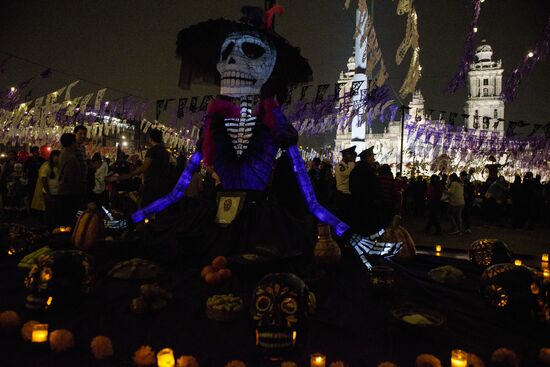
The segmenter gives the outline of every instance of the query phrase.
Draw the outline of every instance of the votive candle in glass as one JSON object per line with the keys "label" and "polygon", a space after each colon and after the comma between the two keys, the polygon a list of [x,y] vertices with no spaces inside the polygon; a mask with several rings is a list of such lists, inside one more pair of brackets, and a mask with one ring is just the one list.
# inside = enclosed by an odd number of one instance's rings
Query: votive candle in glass
{"label": "votive candle in glass", "polygon": [[48,324],[36,324],[33,326],[31,342],[35,343],[43,343],[48,341]]}
{"label": "votive candle in glass", "polygon": [[326,367],[326,356],[323,354],[319,353],[315,353],[311,355],[310,360],[310,367]]}
{"label": "votive candle in glass", "polygon": [[451,367],[467,367],[467,363],[468,355],[465,351],[457,349],[451,351]]}
{"label": "votive candle in glass", "polygon": [[157,353],[157,361],[158,367],[174,367],[175,365],[175,359],[174,354],[172,349],[168,348],[163,349]]}

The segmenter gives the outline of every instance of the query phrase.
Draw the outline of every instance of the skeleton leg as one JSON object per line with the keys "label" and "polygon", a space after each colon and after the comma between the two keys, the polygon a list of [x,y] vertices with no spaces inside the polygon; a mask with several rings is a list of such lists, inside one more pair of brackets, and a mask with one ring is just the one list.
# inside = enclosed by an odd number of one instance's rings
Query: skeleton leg
{"label": "skeleton leg", "polygon": [[139,210],[132,214],[132,220],[137,223],[144,220],[146,217],[159,212],[178,201],[182,198],[186,189],[189,184],[194,173],[199,166],[203,155],[197,150],[190,158],[183,172],[171,193],[157,200],[146,207]]}

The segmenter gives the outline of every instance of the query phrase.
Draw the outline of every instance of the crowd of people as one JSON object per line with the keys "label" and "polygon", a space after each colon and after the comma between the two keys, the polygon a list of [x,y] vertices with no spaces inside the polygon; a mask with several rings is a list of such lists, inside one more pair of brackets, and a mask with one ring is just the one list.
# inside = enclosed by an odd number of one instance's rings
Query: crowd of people
{"label": "crowd of people", "polygon": [[320,202],[325,205],[334,207],[361,232],[367,233],[390,224],[394,215],[426,216],[425,233],[441,234],[444,230],[442,223],[448,224],[448,233],[454,235],[471,232],[472,214],[481,219],[479,223],[483,225],[510,226],[514,228],[533,229],[537,226],[546,226],[550,209],[550,183],[542,183],[540,175],[534,176],[532,172],[527,172],[524,177],[516,176],[513,183],[509,183],[494,167],[488,167],[488,177],[483,181],[473,180],[474,169],[457,173],[441,173],[426,177],[422,176],[402,177],[399,173],[394,177],[389,165],[376,162],[372,147],[358,154],[360,160],[356,162],[355,146],[342,151],[342,159],[334,171],[330,162],[314,158],[310,164],[310,176]]}
{"label": "crowd of people", "polygon": [[[354,146],[342,151],[342,159],[335,167],[331,160],[315,158],[308,163],[308,174],[319,203],[334,212],[361,234],[369,234],[389,225],[396,214],[426,217],[424,232],[438,234],[447,231],[453,235],[471,231],[472,215],[481,218],[484,225],[501,225],[532,229],[545,224],[546,217],[542,214],[550,212],[550,183],[543,184],[540,177],[527,172],[523,178],[516,176],[513,183],[509,183],[501,176],[492,173],[483,183],[472,179],[473,169],[468,172],[435,174],[430,177],[403,177],[398,173],[395,178],[389,165],[377,163],[372,148],[356,154]],[[51,227],[74,225],[75,213],[85,208],[87,202],[95,202],[99,208],[115,206],[128,214],[139,207],[147,205],[170,191],[186,164],[186,156],[183,152],[176,158],[164,148],[161,131],[153,130],[149,132],[149,148],[143,159],[131,159],[120,150],[113,161],[97,152],[87,157],[85,146],[87,132],[85,126],[76,126],[73,133],[65,133],[60,138],[60,149],[49,150],[46,160],[37,146],[31,147],[28,157],[9,150],[2,159],[0,169],[1,210],[4,218],[17,219],[28,215],[42,217],[43,223]],[[294,213],[304,212],[297,198],[300,194],[297,186],[287,179],[292,167],[284,154],[278,159],[271,185],[271,196]],[[220,182],[212,167],[202,166],[194,175],[185,196],[195,199],[214,199]]]}
{"label": "crowd of people", "polygon": [[[88,157],[85,146],[87,131],[85,126],[75,126],[73,133],[63,133],[59,140],[60,149],[49,149],[45,158],[37,146],[32,146],[28,157],[12,150],[5,153],[0,166],[0,208],[5,219],[23,219],[23,217],[38,217],[42,223],[52,228],[74,225],[77,212],[86,208],[88,202],[94,202],[98,208],[104,207],[108,208],[114,203],[128,211],[135,210],[141,203],[146,204],[167,193],[186,163],[182,159],[185,155],[175,160],[162,145],[162,132],[154,129],[150,131],[149,138],[150,147],[142,160],[135,156],[133,160],[119,150],[115,161],[103,156],[98,151]],[[128,193],[141,193],[137,198]],[[133,201],[134,205],[127,205]]]}

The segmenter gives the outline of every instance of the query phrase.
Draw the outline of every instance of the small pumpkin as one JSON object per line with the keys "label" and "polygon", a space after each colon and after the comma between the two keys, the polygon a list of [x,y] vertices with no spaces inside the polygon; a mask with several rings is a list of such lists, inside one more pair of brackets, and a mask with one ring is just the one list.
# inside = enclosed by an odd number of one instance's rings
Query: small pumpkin
{"label": "small pumpkin", "polygon": [[76,224],[72,237],[72,243],[77,249],[87,250],[93,247],[97,242],[105,237],[104,234],[105,231],[103,218],[98,211],[95,203],[89,203],[88,208],[79,218]]}

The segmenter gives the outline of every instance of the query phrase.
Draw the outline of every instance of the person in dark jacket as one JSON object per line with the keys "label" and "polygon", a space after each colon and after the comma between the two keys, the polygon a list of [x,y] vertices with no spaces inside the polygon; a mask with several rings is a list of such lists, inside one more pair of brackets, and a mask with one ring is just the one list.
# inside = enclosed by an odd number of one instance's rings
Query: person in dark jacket
{"label": "person in dark jacket", "polygon": [[424,229],[424,233],[429,233],[433,225],[435,228],[435,234],[441,234],[441,226],[440,222],[441,210],[441,199],[443,192],[444,188],[438,176],[436,175],[432,175],[428,186],[426,195],[429,218]]}
{"label": "person in dark jacket", "polygon": [[462,218],[463,222],[464,232],[471,233],[471,227],[470,218],[473,205],[475,197],[475,191],[473,185],[470,180],[469,176],[465,170],[460,173],[460,178],[464,186],[464,195],[465,205],[462,214]]}
{"label": "person in dark jacket", "polygon": [[80,203],[85,193],[85,188],[82,184],[84,175],[81,171],[81,166],[76,154],[77,147],[76,136],[70,133],[65,133],[60,137],[60,142],[63,148],[60,155],[59,164],[59,177],[58,175],[59,189],[58,194],[55,198],[56,202],[55,207],[59,209],[57,223],[64,226],[74,226],[76,219],[76,213],[79,208]]}
{"label": "person in dark jacket", "polygon": [[378,181],[382,194],[381,221],[384,228],[390,224],[395,214],[397,214],[397,206],[399,201],[398,194],[394,178],[389,165],[387,164],[382,164],[378,170]]}
{"label": "person in dark jacket", "polygon": [[135,176],[144,174],[144,182],[142,196],[142,207],[146,206],[165,195],[170,191],[170,169],[169,154],[166,150],[163,143],[163,136],[161,131],[157,129],[152,129],[149,133],[149,142],[151,146],[147,151],[143,165],[128,174],[123,174],[118,176],[118,180],[122,181]]}
{"label": "person in dark jacket", "polygon": [[373,146],[359,153],[360,160],[355,166],[349,177],[349,187],[352,199],[352,225],[359,234],[367,235],[379,230],[382,224],[380,218],[380,213],[382,201],[382,194],[376,173]]}
{"label": "person in dark jacket", "polygon": [[31,156],[25,161],[24,165],[24,169],[26,173],[28,181],[27,190],[28,188],[28,196],[31,201],[36,187],[36,183],[38,179],[38,172],[45,160],[39,155],[39,146],[32,146],[30,150]]}

